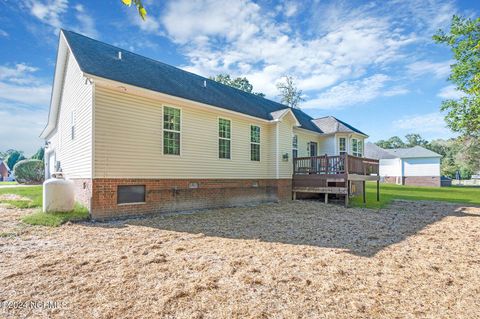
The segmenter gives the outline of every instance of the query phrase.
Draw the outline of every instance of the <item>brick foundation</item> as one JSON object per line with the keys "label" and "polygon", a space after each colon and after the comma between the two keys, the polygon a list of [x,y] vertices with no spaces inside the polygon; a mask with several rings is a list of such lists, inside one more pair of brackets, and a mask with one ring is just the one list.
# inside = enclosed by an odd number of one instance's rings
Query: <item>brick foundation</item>
{"label": "brick foundation", "polygon": [[[406,176],[402,178],[401,179],[401,184],[403,185],[418,186],[424,186],[439,187],[441,186],[440,181],[440,177],[438,176]],[[397,178],[399,177],[393,176],[387,176],[389,177],[384,177],[384,182],[387,183],[396,184],[397,182]]]}
{"label": "brick foundation", "polygon": [[91,201],[92,195],[92,180],[90,179],[70,179],[74,182],[75,190],[75,199],[87,208],[90,208]]}
{"label": "brick foundation", "polygon": [[[99,219],[132,215],[136,215],[159,212],[168,212],[223,207],[227,207],[291,199],[291,179],[254,179],[174,179],[93,179],[92,191],[91,214],[93,218]],[[117,189],[118,185],[146,185],[146,203],[132,204],[117,204]]]}
{"label": "brick foundation", "polygon": [[439,176],[406,176],[403,181],[404,185],[421,186],[423,186],[440,187],[441,185]]}

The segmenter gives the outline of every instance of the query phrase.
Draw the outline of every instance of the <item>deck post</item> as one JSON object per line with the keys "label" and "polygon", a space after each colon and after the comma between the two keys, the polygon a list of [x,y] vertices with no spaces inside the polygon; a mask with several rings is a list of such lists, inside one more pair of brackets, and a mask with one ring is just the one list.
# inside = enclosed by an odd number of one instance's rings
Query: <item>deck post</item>
{"label": "deck post", "polygon": [[350,185],[350,181],[348,180],[346,181],[347,191],[345,195],[345,208],[348,208],[349,203],[349,199]]}
{"label": "deck post", "polygon": [[328,204],[328,193],[325,193],[325,204]]}
{"label": "deck post", "polygon": [[296,193],[294,190],[293,195],[293,200],[296,200]]}
{"label": "deck post", "polygon": [[364,205],[366,202],[366,182],[364,179],[362,182],[362,186],[363,200]]}
{"label": "deck post", "polygon": [[376,182],[377,186],[376,184],[377,188],[376,186],[377,190],[377,201],[380,201],[380,197],[379,190],[380,189],[379,184],[379,180],[378,178]]}

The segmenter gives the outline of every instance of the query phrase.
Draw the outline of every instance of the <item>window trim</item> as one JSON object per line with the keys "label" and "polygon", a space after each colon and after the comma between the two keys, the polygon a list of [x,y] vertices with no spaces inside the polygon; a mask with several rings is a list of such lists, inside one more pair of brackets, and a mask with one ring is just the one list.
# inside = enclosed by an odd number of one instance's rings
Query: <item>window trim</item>
{"label": "window trim", "polygon": [[[161,125],[162,129],[161,140],[161,151],[163,156],[168,156],[181,157],[183,153],[183,135],[182,131],[183,125],[183,111],[181,107],[164,104],[162,106]],[[180,141],[179,154],[167,154],[165,153],[164,144],[164,133],[165,131],[179,133],[180,135]],[[165,110],[166,106],[168,108],[178,109],[180,112],[180,130],[178,131],[166,129],[164,127],[164,118]]]}
{"label": "window trim", "polygon": [[[292,134],[292,159],[297,157],[298,157],[298,134]],[[294,151],[296,151],[297,155],[296,157],[294,155]],[[295,146],[294,143],[294,139],[295,141]]]}
{"label": "window trim", "polygon": [[[341,137],[338,137],[338,154],[340,155],[344,154],[348,154],[347,141],[347,137],[343,136],[339,136]],[[341,142],[339,142],[343,139],[344,141],[344,149],[342,152],[341,147]]]}
{"label": "window trim", "polygon": [[357,144],[357,153],[359,154],[358,157],[363,157],[364,148],[363,141],[362,139],[358,139]]}
{"label": "window trim", "polygon": [[[352,136],[351,141],[351,154],[354,156],[358,157],[362,157],[360,153],[358,151],[358,142],[361,141],[357,138],[353,138]],[[356,142],[356,150],[354,150],[354,146]]]}
{"label": "window trim", "polygon": [[[260,125],[252,124],[250,124],[250,161],[253,162],[261,162],[262,158],[261,153],[262,146],[261,148],[261,132],[262,130]],[[259,131],[259,142],[252,142],[252,127],[258,127]],[[259,159],[257,160],[253,160],[252,157],[252,145],[258,145],[259,147]]]}
{"label": "window trim", "polygon": [[[232,149],[233,141],[233,122],[231,118],[217,116],[217,120],[216,122],[217,128],[216,132],[217,140],[217,151],[216,149],[217,155],[217,159],[222,160],[232,160],[233,156],[233,147]],[[230,157],[228,158],[221,158],[220,155],[220,139],[229,140],[230,142]],[[221,138],[219,132],[220,134],[220,119],[224,120],[228,120],[230,123],[230,138]]]}

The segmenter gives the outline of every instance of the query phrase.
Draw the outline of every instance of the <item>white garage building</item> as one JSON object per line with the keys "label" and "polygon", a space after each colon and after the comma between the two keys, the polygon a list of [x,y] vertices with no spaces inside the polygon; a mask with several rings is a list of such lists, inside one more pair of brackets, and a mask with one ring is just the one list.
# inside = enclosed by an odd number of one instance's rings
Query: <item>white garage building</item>
{"label": "white garage building", "polygon": [[440,186],[440,163],[441,155],[419,146],[410,148],[384,149],[372,143],[365,144],[365,157],[372,158],[380,160],[380,175],[383,181],[390,183],[395,183],[401,185],[434,186]]}

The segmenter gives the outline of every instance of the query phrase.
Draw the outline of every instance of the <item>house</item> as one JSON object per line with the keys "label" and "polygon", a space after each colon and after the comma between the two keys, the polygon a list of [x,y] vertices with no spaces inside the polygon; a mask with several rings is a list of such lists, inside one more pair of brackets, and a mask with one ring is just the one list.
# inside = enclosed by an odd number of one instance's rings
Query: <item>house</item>
{"label": "house", "polygon": [[[312,157],[312,161],[296,166],[299,175],[308,170],[310,174],[331,171],[341,174],[345,185],[347,169],[345,163],[347,153],[362,158],[365,134],[349,125],[332,117],[314,119],[302,111],[225,85],[70,31],[62,30],[60,34],[48,124],[40,135],[46,141],[46,177],[59,170],[75,183],[77,199],[88,207],[92,216],[98,218],[161,211],[185,210],[291,199],[295,157]],[[325,162],[324,154],[335,157]]]}
{"label": "house", "polygon": [[7,181],[8,179],[9,173],[10,171],[6,163],[1,158],[0,160],[0,181]]}
{"label": "house", "polygon": [[395,183],[401,185],[434,186],[441,186],[440,173],[440,163],[441,155],[420,146],[408,148],[388,149],[384,149],[372,143],[367,143],[365,149],[365,155],[370,158],[379,159],[380,163],[380,175],[385,182],[390,183]]}

